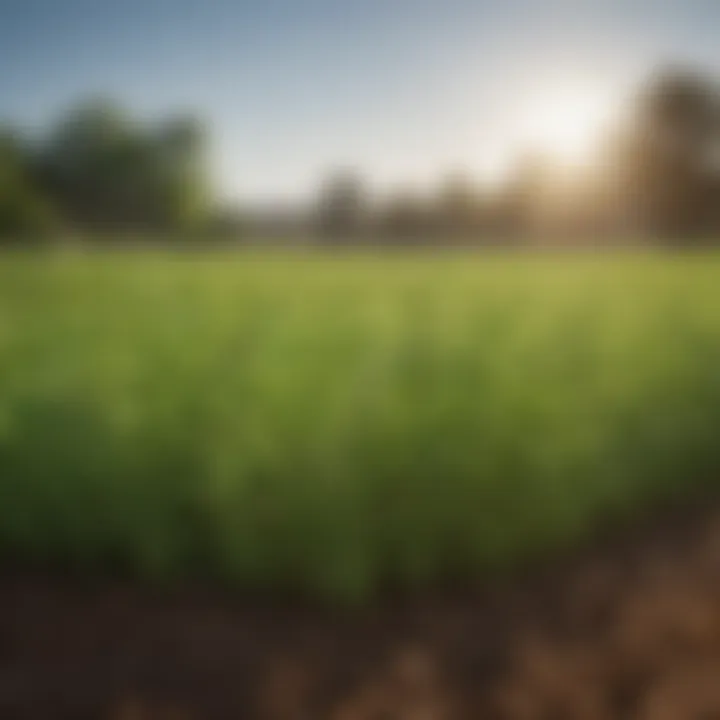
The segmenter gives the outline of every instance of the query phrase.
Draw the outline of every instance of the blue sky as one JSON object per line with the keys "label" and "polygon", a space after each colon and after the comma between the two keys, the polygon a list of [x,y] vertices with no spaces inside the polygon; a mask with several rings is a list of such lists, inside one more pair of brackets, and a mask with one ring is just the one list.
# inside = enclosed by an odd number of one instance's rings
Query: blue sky
{"label": "blue sky", "polygon": [[310,196],[326,168],[354,165],[382,186],[427,182],[439,174],[462,166],[489,176],[524,142],[523,129],[542,108],[542,97],[558,97],[559,107],[579,96],[612,107],[656,62],[693,61],[710,69],[720,69],[720,2],[715,0],[235,0],[0,0],[0,118],[37,128],[75,100],[98,92],[114,96],[145,117],[187,109],[200,112],[212,128],[214,172],[223,195],[256,200]]}

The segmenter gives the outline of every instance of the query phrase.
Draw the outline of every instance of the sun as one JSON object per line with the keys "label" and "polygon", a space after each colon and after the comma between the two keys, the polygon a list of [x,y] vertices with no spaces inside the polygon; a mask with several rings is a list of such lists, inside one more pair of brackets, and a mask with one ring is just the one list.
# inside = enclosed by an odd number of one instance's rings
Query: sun
{"label": "sun", "polygon": [[565,164],[578,164],[589,160],[595,150],[608,117],[608,103],[603,94],[583,85],[576,86],[568,85],[547,88],[530,95],[522,105],[520,112],[517,141],[519,145],[544,154],[556,161]]}

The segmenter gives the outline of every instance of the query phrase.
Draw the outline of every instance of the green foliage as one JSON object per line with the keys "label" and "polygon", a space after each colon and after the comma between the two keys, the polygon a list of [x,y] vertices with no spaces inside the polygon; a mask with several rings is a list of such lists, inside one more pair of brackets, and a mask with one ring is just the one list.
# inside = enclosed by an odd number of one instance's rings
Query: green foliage
{"label": "green foliage", "polygon": [[414,586],[451,575],[467,577],[573,543],[603,522],[714,482],[720,470],[720,306],[718,257],[675,259],[630,256],[587,259],[402,259],[198,258],[196,263],[150,255],[139,257],[5,258],[0,265],[0,552],[22,559],[92,570],[115,564],[152,579],[207,574],[249,588],[292,587],[331,598],[363,599],[385,581]]}
{"label": "green foliage", "polygon": [[27,165],[27,152],[19,138],[8,130],[0,130],[0,238],[8,238],[18,240],[29,236],[36,237],[46,235],[56,228],[57,220],[53,211],[49,204],[39,191],[33,187],[29,169]]}
{"label": "green foliage", "polygon": [[207,220],[211,201],[205,169],[205,139],[202,126],[195,119],[179,117],[156,126],[139,123],[110,101],[96,99],[76,106],[48,131],[47,136],[31,146],[23,143],[10,133],[0,134],[0,234],[10,235],[47,230],[59,224],[79,230],[176,232],[197,230]]}

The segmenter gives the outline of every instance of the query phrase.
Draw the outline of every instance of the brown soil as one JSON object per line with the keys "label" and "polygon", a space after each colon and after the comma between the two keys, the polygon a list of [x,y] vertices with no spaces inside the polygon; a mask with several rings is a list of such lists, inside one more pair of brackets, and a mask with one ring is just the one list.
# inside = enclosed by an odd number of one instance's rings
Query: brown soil
{"label": "brown soil", "polygon": [[674,520],[660,522],[553,564],[472,590],[428,593],[387,600],[369,609],[333,613],[287,601],[270,604],[198,589],[159,593],[117,582],[96,586],[46,575],[5,571],[0,582],[0,719],[203,720],[231,718],[254,720],[392,720],[516,719],[521,720],[703,720],[720,717],[720,508],[674,513]]}

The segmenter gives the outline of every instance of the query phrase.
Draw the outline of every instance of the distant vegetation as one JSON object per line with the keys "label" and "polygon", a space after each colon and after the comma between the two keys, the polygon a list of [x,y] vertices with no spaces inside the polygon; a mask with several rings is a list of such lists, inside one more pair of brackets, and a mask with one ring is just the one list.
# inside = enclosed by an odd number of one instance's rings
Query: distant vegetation
{"label": "distant vegetation", "polygon": [[10,238],[44,237],[66,232],[103,233],[114,231],[186,232],[206,227],[212,201],[208,179],[205,152],[205,133],[201,123],[190,117],[178,117],[156,125],[139,123],[114,103],[94,99],[73,109],[43,136],[32,140],[9,128],[0,133],[0,232]]}
{"label": "distant vegetation", "polygon": [[605,135],[588,167],[565,168],[551,157],[530,153],[519,158],[507,182],[496,188],[482,188],[469,176],[458,172],[447,177],[434,197],[425,197],[406,190],[399,192],[372,208],[364,182],[352,172],[340,172],[324,185],[319,208],[319,227],[328,242],[371,242],[433,245],[452,241],[471,244],[498,243],[504,246],[524,246],[536,244],[569,245],[584,242],[600,244],[643,240],[663,244],[698,245],[720,234],[720,89],[715,79],[689,70],[673,69],[653,75]]}
{"label": "distant vegetation", "polygon": [[36,138],[8,127],[0,133],[0,237],[14,242],[79,232],[87,237],[123,237],[123,233],[180,238],[184,236],[239,238],[256,242],[290,233],[328,245],[498,244],[503,245],[598,243],[645,239],[653,242],[694,245],[720,235],[720,94],[715,78],[695,71],[672,69],[653,75],[598,147],[595,162],[585,169],[559,168],[552,158],[531,153],[519,158],[508,180],[498,188],[483,188],[462,172],[445,178],[434,197],[419,196],[409,188],[372,202],[366,182],[353,171],[332,173],[323,185],[316,205],[290,214],[278,209],[257,222],[216,200],[210,183],[206,131],[196,118],[181,117],[154,124],[140,122],[111,102],[97,100],[81,104]]}
{"label": "distant vegetation", "polygon": [[720,329],[719,258],[711,256],[679,258],[521,259],[326,258],[310,260],[224,255],[188,264],[163,255],[103,255],[99,257],[58,256],[6,257],[0,267],[0,555],[19,561],[91,571],[119,567],[144,577],[212,576],[247,588],[292,587],[331,597],[362,598],[387,581],[408,587],[451,575],[466,577],[577,541],[605,519],[627,517],[659,500],[716,483],[720,466]]}

